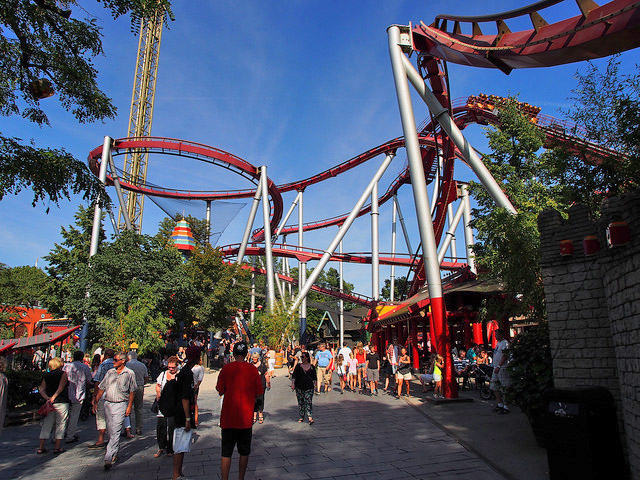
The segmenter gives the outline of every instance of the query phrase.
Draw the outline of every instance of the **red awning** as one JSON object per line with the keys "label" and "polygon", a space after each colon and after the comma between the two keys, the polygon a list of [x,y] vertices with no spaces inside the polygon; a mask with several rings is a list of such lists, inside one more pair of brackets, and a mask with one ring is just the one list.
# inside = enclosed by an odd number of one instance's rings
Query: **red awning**
{"label": "red awning", "polygon": [[3,339],[5,340],[0,340],[0,353],[9,349],[13,347],[17,342],[17,340],[13,339]]}
{"label": "red awning", "polygon": [[13,350],[22,348],[26,348],[55,343],[65,339],[82,326],[76,326],[61,331],[50,333],[46,333],[28,337],[22,337],[18,339],[12,339],[7,342],[16,342],[12,347]]}

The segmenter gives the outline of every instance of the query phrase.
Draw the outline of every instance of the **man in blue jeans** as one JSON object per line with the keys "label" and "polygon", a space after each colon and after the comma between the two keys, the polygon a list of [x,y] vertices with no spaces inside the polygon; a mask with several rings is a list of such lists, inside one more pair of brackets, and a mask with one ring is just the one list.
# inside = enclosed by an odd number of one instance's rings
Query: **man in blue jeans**
{"label": "man in blue jeans", "polygon": [[317,393],[318,395],[321,391],[322,384],[326,384],[325,389],[325,393],[329,392],[331,388],[332,372],[327,369],[333,357],[331,351],[327,350],[325,344],[321,343],[318,348],[319,348],[314,357],[316,369],[317,383]]}

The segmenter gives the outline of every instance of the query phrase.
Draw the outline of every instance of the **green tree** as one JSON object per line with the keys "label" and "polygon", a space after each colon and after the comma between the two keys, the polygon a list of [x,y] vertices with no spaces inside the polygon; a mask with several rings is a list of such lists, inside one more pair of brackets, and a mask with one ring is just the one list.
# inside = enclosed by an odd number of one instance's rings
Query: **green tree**
{"label": "green tree", "polygon": [[[209,228],[205,219],[199,219],[190,215],[183,217],[179,214],[175,214],[174,218],[182,218],[187,221],[191,229],[195,241],[201,245],[209,244],[208,237]],[[156,237],[161,243],[168,244],[174,229],[177,225],[177,221],[170,217],[166,217],[160,222],[156,236]]]}
{"label": "green tree", "polygon": [[[397,300],[401,299],[403,295],[406,295],[408,291],[407,278],[405,276],[395,278],[394,287],[394,299]],[[390,279],[385,279],[384,285],[381,291],[381,298],[386,301],[390,301],[391,297],[390,295],[391,291],[391,283]]]}
{"label": "green tree", "polygon": [[[93,208],[80,205],[74,216],[75,220],[74,225],[67,227],[61,227],[61,235],[63,239],[61,244],[56,243],[48,255],[43,258],[48,264],[46,270],[50,280],[46,289],[44,301],[50,313],[66,315],[79,320],[82,316],[84,296],[78,297],[72,294],[77,288],[76,283],[86,281],[87,269],[89,258],[92,225],[93,221]],[[98,243],[100,248],[105,239],[104,231],[101,229]]]}
{"label": "green tree", "polygon": [[249,293],[248,289],[244,285],[248,284],[250,273],[238,265],[232,265],[225,263],[219,250],[206,243],[205,245],[198,245],[185,267],[192,286],[192,296],[188,299],[193,311],[193,320],[198,322],[199,328],[208,329],[226,327],[229,316],[244,305]]}
{"label": "green tree", "polygon": [[[87,12],[77,0],[65,1],[73,10],[63,10],[52,0],[5,0],[0,3],[0,47],[3,56],[0,65],[0,115],[20,117],[38,125],[50,125],[41,100],[56,93],[61,106],[72,113],[81,124],[115,117],[116,109],[109,97],[99,89],[97,81],[98,73],[92,62],[93,57],[103,54],[101,33],[95,18],[80,19],[76,14],[83,15]],[[96,198],[105,191],[83,162],[62,149],[35,146],[30,142],[0,133],[0,200],[7,194],[15,194],[28,187],[34,192],[33,205],[47,199],[56,204],[73,193],[80,193],[88,200]],[[138,30],[141,18],[153,16],[157,8],[163,9],[165,22],[173,18],[168,0],[97,0],[116,18],[127,14],[131,16],[132,30]]]}
{"label": "green tree", "polygon": [[0,338],[13,338],[15,329],[20,320],[18,306],[31,306],[38,305],[42,300],[48,279],[47,275],[40,268],[29,266],[22,266],[10,268],[5,265],[0,265]]}
{"label": "green tree", "polygon": [[486,133],[491,151],[483,160],[491,173],[501,186],[518,212],[516,216],[497,206],[481,184],[470,182],[470,190],[479,207],[473,209],[473,226],[476,231],[476,242],[473,248],[478,264],[489,271],[488,276],[502,282],[506,293],[520,301],[508,301],[504,304],[509,310],[501,312],[512,315],[523,315],[545,318],[544,294],[539,261],[539,233],[537,227],[537,216],[542,210],[553,208],[564,212],[566,206],[560,193],[562,188],[552,177],[547,155],[541,151],[544,141],[544,133],[520,113],[516,100],[512,99],[501,105],[497,111],[499,127],[488,128]]}
{"label": "green tree", "polygon": [[553,161],[553,173],[556,180],[565,186],[564,192],[568,201],[578,202],[588,206],[594,215],[598,215],[601,203],[604,198],[637,189],[640,185],[640,65],[636,65],[636,72],[632,74],[621,74],[618,55],[610,59],[603,72],[590,63],[584,75],[577,71],[578,87],[573,90],[573,106],[566,112],[569,117],[583,128],[588,140],[607,147],[621,153],[616,157],[607,156],[586,162],[584,152],[570,151],[561,144],[556,146]]}

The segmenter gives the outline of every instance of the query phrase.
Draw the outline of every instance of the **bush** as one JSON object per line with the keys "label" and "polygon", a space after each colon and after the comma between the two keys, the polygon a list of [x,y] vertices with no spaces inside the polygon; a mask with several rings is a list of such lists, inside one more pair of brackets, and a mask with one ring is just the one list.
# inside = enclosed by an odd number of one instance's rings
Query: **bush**
{"label": "bush", "polygon": [[20,406],[35,406],[39,404],[42,399],[40,396],[31,395],[32,390],[40,385],[43,375],[41,371],[25,370],[9,370],[4,372],[8,379],[8,388],[7,409],[10,410]]}
{"label": "bush", "polygon": [[545,391],[553,387],[553,373],[548,326],[545,321],[536,326],[531,327],[514,339],[507,351],[511,358],[508,368],[511,378],[511,383],[506,392],[507,399],[518,406],[531,420],[543,407]]}

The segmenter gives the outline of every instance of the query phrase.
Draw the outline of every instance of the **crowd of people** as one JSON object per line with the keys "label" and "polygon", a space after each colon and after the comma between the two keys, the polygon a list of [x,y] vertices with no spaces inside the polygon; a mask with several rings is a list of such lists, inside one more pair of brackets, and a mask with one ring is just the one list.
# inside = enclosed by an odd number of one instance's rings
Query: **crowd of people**
{"label": "crowd of people", "polygon": [[[104,451],[104,469],[109,470],[117,461],[121,439],[143,434],[143,401],[145,384],[151,381],[155,387],[155,400],[151,408],[155,412],[157,448],[154,457],[173,456],[173,480],[184,478],[182,470],[184,455],[190,450],[192,430],[199,427],[197,397],[205,371],[201,361],[207,350],[202,342],[191,341],[187,346],[179,345],[173,355],[138,360],[136,351],[119,352],[99,346],[90,356],[79,350],[57,357],[55,349],[35,350],[33,365],[47,367],[38,391],[45,401],[37,454],[47,454],[47,441],[53,436],[55,456],[64,451],[63,441],[67,444],[79,441],[78,421],[87,406],[95,416],[96,441],[87,448]],[[275,375],[276,356],[284,357],[287,375],[298,403],[297,422],[314,424],[313,401],[315,395],[328,395],[337,384],[341,395],[351,392],[376,396],[382,391],[395,397],[411,396],[410,384],[414,374],[413,363],[406,346],[392,343],[380,353],[374,345],[357,341],[352,347],[326,344],[290,346],[277,352],[263,343],[246,344],[240,336],[221,337],[209,346],[210,364],[220,368],[216,388],[221,398],[221,478],[228,478],[233,450],[238,450],[240,478],[244,478],[250,453],[253,424],[265,422],[265,396]],[[509,413],[502,391],[509,381],[506,369],[508,340],[504,332],[499,329],[496,333],[497,346],[491,354],[479,345],[454,346],[452,355],[454,374],[464,389],[479,371],[488,379],[497,399],[496,412]],[[431,384],[435,398],[441,398],[444,357],[434,353],[422,372],[416,373],[425,393]]]}

